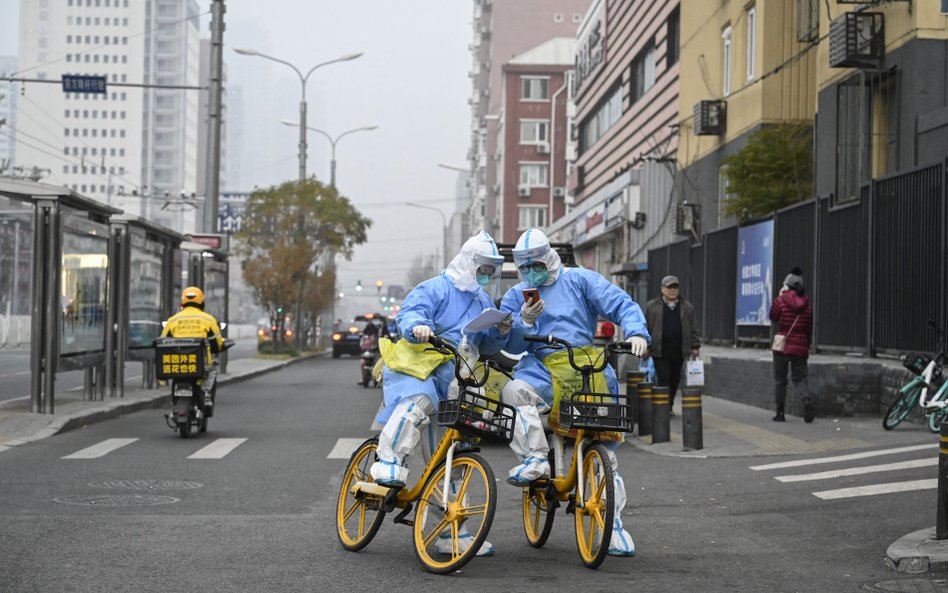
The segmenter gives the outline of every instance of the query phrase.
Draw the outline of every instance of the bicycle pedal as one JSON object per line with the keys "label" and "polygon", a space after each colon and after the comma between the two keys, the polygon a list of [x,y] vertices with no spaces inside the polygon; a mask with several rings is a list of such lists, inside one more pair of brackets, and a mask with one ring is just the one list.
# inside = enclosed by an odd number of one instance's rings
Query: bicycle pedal
{"label": "bicycle pedal", "polygon": [[393,523],[406,525],[412,527],[414,526],[414,521],[411,519],[404,519],[412,510],[412,505],[410,502],[398,515],[393,518]]}
{"label": "bicycle pedal", "polygon": [[575,495],[571,494],[570,493],[565,513],[569,514],[575,514],[576,503],[575,500]]}

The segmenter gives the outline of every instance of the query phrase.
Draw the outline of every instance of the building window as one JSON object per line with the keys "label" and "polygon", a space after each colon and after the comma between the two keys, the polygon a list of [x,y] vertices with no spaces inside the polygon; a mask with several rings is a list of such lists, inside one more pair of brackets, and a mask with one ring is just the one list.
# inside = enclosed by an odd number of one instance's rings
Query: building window
{"label": "building window", "polygon": [[836,203],[859,199],[861,185],[869,181],[871,177],[870,159],[871,149],[871,134],[870,89],[863,84],[860,75],[837,86],[837,107],[838,111],[837,128],[837,186]]}
{"label": "building window", "polygon": [[579,151],[583,152],[597,142],[622,116],[622,87],[620,83],[615,85],[595,110],[591,113],[579,124]]}
{"label": "building window", "polygon": [[520,206],[519,211],[518,230],[524,230],[531,228],[544,227],[546,224],[546,207],[528,206]]}
{"label": "building window", "polygon": [[630,106],[634,104],[641,99],[648,90],[653,87],[656,81],[656,55],[654,42],[650,39],[644,48],[642,48],[633,60],[631,67],[630,78]]}
{"label": "building window", "polygon": [[572,19],[573,23],[579,23],[582,21],[582,17],[583,15],[579,13],[575,13],[572,15]]}
{"label": "building window", "polygon": [[548,129],[549,123],[545,120],[521,120],[520,125],[520,144],[535,144],[547,142],[548,138]]}
{"label": "building window", "polygon": [[564,21],[564,17],[563,13],[554,13],[553,18],[554,23],[561,23]]}
{"label": "building window", "polygon": [[519,185],[529,187],[546,187],[548,184],[548,172],[549,166],[545,163],[520,163],[520,178]]}
{"label": "building window", "polygon": [[723,79],[722,88],[722,92],[725,97],[731,95],[731,75],[732,41],[731,36],[732,30],[729,24],[724,30],[722,34],[722,40],[723,50],[722,54],[723,62],[723,68],[722,75]]}
{"label": "building window", "polygon": [[751,81],[755,78],[756,72],[756,8],[752,5],[746,11],[745,16],[745,20],[747,28],[746,46],[746,80]]}
{"label": "building window", "polygon": [[669,17],[666,27],[666,70],[678,62],[680,53],[680,8],[676,7]]}
{"label": "building window", "polygon": [[522,93],[521,98],[524,100],[549,100],[549,77],[522,77]]}

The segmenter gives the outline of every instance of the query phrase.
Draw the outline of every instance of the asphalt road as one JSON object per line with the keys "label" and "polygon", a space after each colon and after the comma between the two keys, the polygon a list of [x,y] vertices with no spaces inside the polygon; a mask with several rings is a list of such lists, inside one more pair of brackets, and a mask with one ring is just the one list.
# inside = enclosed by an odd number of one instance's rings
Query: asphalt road
{"label": "asphalt road", "polygon": [[[31,375],[29,350],[0,350],[0,402],[21,398],[28,398],[30,393],[30,381]],[[62,371],[56,375],[56,393],[81,390],[84,384],[84,371]],[[228,351],[231,360],[250,357],[256,354],[256,337],[239,339],[235,346]],[[130,361],[126,363],[126,385],[139,385],[142,380],[142,362]]]}
{"label": "asphalt road", "polygon": [[[413,555],[410,528],[386,521],[377,537],[362,553],[344,552],[334,532],[334,506],[345,454],[329,457],[349,440],[368,437],[382,392],[358,386],[358,359],[321,357],[242,383],[222,386],[208,433],[182,441],[164,423],[161,410],[143,411],[0,452],[0,593],[135,591],[140,593],[198,589],[205,592],[426,591],[636,591],[837,592],[881,590],[877,584],[914,578],[893,573],[883,564],[886,547],[903,534],[935,524],[935,494],[929,490],[834,500],[819,499],[813,492],[883,481],[878,475],[859,475],[794,482],[777,480],[777,476],[818,472],[822,466],[754,471],[751,467],[788,460],[782,457],[687,459],[655,455],[627,444],[619,455],[629,499],[624,519],[636,540],[638,555],[631,559],[608,558],[598,571],[583,568],[577,556],[571,516],[559,514],[549,543],[540,551],[527,546],[521,531],[519,492],[502,481],[514,458],[506,447],[490,446],[483,451],[498,477],[499,504],[490,539],[497,549],[496,557],[475,559],[458,574],[444,577],[424,573]],[[931,466],[897,471],[898,480],[933,478]],[[932,455],[908,454],[854,461],[864,466]],[[213,458],[188,458],[202,450]],[[931,439],[920,430],[920,443]]]}

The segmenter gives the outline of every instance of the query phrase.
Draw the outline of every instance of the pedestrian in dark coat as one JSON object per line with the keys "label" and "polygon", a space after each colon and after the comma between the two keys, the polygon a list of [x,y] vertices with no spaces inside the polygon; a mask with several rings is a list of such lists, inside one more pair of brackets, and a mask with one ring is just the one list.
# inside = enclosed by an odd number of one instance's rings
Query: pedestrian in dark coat
{"label": "pedestrian in dark coat", "polygon": [[799,268],[794,268],[786,278],[780,292],[771,305],[770,319],[776,326],[776,333],[786,336],[783,352],[773,351],[775,387],[776,414],[772,421],[784,422],[788,380],[787,375],[789,369],[795,390],[803,396],[804,421],[811,423],[816,413],[815,407],[811,400],[807,380],[808,369],[807,362],[811,342],[813,311],[804,287],[802,272]]}
{"label": "pedestrian in dark coat", "polygon": [[644,310],[648,331],[652,339],[646,358],[651,356],[654,361],[658,385],[668,387],[669,391],[669,410],[673,408],[675,398],[680,382],[682,368],[685,360],[699,358],[700,336],[694,307],[687,301],[679,297],[679,279],[672,274],[664,277],[661,283],[661,296],[647,302]]}

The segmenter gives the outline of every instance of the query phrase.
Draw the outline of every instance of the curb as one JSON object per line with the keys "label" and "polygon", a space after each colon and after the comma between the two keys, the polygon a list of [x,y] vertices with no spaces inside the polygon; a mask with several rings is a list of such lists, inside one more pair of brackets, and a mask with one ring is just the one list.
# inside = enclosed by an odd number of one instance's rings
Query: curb
{"label": "curb", "polygon": [[886,564],[895,571],[903,573],[948,572],[948,540],[935,540],[935,527],[930,527],[907,534],[890,545],[886,552]]}

